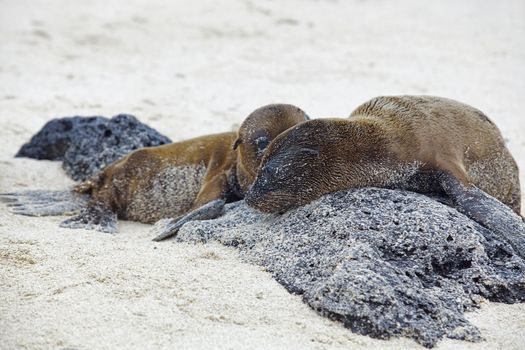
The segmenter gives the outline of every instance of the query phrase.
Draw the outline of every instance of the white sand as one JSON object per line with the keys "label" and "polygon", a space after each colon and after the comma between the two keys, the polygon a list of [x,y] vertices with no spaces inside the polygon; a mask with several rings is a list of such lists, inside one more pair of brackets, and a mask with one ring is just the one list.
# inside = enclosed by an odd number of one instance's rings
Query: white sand
{"label": "white sand", "polygon": [[[58,1],[0,0],[0,192],[32,188],[63,188],[71,184],[57,163],[12,158],[17,149],[48,120],[55,116],[131,113],[175,140],[231,129],[256,107],[272,102],[293,102],[313,116],[345,116],[362,101],[380,94],[432,94],[454,98],[482,109],[499,125],[521,168],[525,170],[525,116],[521,107],[525,99],[525,2],[521,1],[304,1],[165,1]],[[214,244],[194,246],[170,242],[152,243],[148,225],[120,221],[118,235],[57,228],[63,217],[32,218],[11,215],[0,205],[0,349],[157,349],[164,348],[223,349],[257,348],[308,349],[350,348],[354,349],[419,348],[412,340],[402,339],[385,342],[358,335],[319,316],[257,267],[241,263],[233,250]],[[467,316],[481,329],[487,341],[477,344],[444,340],[438,349],[517,349],[525,345],[525,305],[487,304]]]}

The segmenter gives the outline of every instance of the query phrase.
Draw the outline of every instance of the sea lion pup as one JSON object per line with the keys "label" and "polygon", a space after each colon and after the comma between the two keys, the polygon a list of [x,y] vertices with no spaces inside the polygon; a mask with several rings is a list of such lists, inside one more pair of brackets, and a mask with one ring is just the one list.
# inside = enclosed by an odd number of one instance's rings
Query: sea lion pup
{"label": "sea lion pup", "polygon": [[159,226],[156,231],[161,235],[156,240],[164,239],[176,233],[179,227],[187,221],[216,217],[220,214],[225,202],[241,199],[254,179],[265,149],[270,142],[283,131],[307,119],[306,113],[294,106],[285,104],[274,104],[262,107],[251,113],[241,125],[239,131],[204,136],[171,144],[136,150],[110,165],[89,180],[74,187],[73,191],[77,196],[77,202],[71,200],[71,193],[66,193],[64,201],[47,201],[38,196],[5,195],[6,200],[15,200],[13,211],[28,215],[52,215],[63,214],[72,208],[69,204],[73,203],[73,210],[78,208],[75,203],[82,202],[82,210],[79,214],[64,221],[61,227],[93,229],[108,232],[117,232],[117,218],[148,223],[153,223],[161,219],[173,218]]}
{"label": "sea lion pup", "polygon": [[298,125],[282,133],[269,146],[263,158],[258,176],[245,198],[247,204],[263,212],[276,213],[305,204],[325,194],[349,188],[370,186],[411,190],[416,192],[446,194],[457,209],[479,223],[506,237],[509,242],[517,239],[511,235],[521,235],[523,244],[512,243],[519,253],[525,255],[525,228],[520,217],[505,206],[520,214],[520,188],[517,164],[504,144],[501,133],[493,122],[479,110],[459,102],[443,98],[427,96],[397,96],[392,97],[377,97],[359,106],[348,119],[316,119]]}

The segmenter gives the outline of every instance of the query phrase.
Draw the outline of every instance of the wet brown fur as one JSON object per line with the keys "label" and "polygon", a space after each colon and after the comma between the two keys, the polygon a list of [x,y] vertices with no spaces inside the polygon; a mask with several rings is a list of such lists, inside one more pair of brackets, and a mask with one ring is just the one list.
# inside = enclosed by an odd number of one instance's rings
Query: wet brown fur
{"label": "wet brown fur", "polygon": [[520,210],[520,189],[517,165],[504,143],[501,133],[492,121],[480,111],[465,104],[449,99],[427,96],[394,96],[375,98],[361,105],[346,119],[316,119],[291,128],[275,139],[269,147],[263,160],[260,172],[246,198],[248,204],[264,212],[277,212],[305,204],[325,194],[348,188],[369,186],[410,189],[420,192],[438,191],[435,174],[443,173],[450,174],[467,186],[474,185],[501,201],[519,214]]}
{"label": "wet brown fur", "polygon": [[229,199],[242,197],[253,181],[262,156],[254,142],[262,136],[267,137],[269,142],[282,132],[307,118],[303,111],[292,105],[275,104],[262,107],[256,110],[247,117],[238,131],[204,136],[184,141],[161,146],[136,150],[123,158],[107,167],[91,179],[75,187],[75,192],[91,194],[91,205],[101,206],[117,214],[118,218],[148,223],[153,223],[163,218],[177,217],[218,198]]}

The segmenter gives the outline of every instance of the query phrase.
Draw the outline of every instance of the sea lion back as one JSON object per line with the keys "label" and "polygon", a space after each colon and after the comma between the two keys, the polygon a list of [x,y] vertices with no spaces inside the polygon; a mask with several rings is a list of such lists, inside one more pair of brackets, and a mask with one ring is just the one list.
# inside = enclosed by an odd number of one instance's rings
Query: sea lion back
{"label": "sea lion back", "polygon": [[481,111],[466,104],[450,99],[431,96],[385,96],[375,98],[361,105],[352,112],[350,119],[369,118],[380,123],[402,149],[399,155],[401,159],[418,159],[439,169],[451,172],[465,183],[471,183],[503,202],[519,213],[521,196],[517,164],[506,147],[502,134],[495,124]]}

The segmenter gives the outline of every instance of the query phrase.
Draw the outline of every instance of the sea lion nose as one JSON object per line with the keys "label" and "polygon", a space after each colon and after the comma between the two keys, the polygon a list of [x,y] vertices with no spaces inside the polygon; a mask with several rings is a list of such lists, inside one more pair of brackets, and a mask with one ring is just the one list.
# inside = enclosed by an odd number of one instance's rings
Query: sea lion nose
{"label": "sea lion nose", "polygon": [[260,173],[254,182],[245,195],[244,199],[247,205],[256,209],[260,209],[259,204],[265,200],[263,200],[266,195],[271,192],[271,182],[264,174]]}
{"label": "sea lion nose", "polygon": [[275,191],[279,190],[279,182],[277,176],[279,167],[279,163],[273,161],[264,165],[260,170],[254,182],[246,194],[244,199],[247,205],[264,212],[267,212],[268,208],[264,207],[265,204]]}

